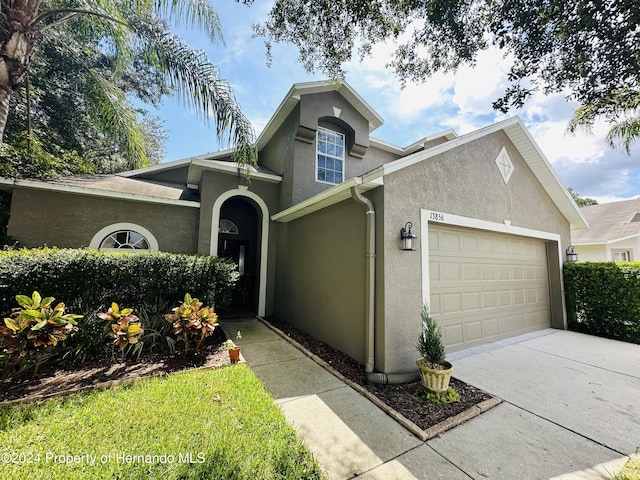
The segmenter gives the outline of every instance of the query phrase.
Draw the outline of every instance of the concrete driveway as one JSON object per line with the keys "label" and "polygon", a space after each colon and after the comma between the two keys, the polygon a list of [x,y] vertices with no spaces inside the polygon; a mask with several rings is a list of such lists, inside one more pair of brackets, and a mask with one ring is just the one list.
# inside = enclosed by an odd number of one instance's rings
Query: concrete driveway
{"label": "concrete driveway", "polygon": [[319,366],[257,320],[245,320],[228,327],[243,330],[242,351],[247,362],[274,397],[289,421],[325,470],[329,479],[365,478],[370,479],[535,479],[561,478],[590,479],[610,478],[640,446],[640,346],[565,331],[549,330],[449,356],[454,364],[454,376],[502,398],[502,404],[432,440],[423,443],[366,399]]}

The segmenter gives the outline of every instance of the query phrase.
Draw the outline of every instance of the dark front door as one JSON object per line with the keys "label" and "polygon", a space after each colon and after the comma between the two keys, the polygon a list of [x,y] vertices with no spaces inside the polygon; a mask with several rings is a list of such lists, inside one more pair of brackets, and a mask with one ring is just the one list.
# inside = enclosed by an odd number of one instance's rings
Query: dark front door
{"label": "dark front door", "polygon": [[231,259],[238,267],[239,278],[232,295],[231,311],[224,313],[235,316],[254,315],[257,311],[257,270],[259,262],[259,254],[257,250],[258,243],[258,215],[252,204],[244,199],[232,198],[223,204],[220,215],[221,221],[221,229],[218,235],[218,256]]}

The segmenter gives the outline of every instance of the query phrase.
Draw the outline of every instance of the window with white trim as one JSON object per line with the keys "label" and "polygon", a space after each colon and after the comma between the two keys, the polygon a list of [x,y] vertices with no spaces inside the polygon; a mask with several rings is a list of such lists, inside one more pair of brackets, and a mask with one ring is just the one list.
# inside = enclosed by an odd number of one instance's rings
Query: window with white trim
{"label": "window with white trim", "polygon": [[316,181],[325,183],[338,184],[344,182],[344,157],[345,135],[323,127],[318,127],[317,134],[317,150]]}
{"label": "window with white trim", "polygon": [[612,251],[613,261],[618,262],[628,262],[632,261],[631,256],[631,252],[627,250],[621,250],[619,251]]}
{"label": "window with white trim", "polygon": [[149,243],[145,237],[136,231],[128,230],[122,230],[111,233],[101,241],[99,248],[102,249],[113,249],[136,250],[149,250]]}
{"label": "window with white trim", "polygon": [[88,247],[96,249],[111,249],[137,251],[151,250],[155,251],[159,250],[158,242],[153,233],[144,227],[135,223],[123,222],[119,222],[104,227],[94,234]]}

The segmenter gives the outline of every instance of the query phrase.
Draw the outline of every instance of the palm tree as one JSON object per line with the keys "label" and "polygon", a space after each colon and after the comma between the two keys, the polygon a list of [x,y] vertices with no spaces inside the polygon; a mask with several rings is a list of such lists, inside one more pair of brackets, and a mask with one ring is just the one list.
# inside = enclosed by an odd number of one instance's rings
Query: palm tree
{"label": "palm tree", "polygon": [[603,115],[608,119],[611,126],[607,135],[607,141],[610,147],[617,148],[630,155],[631,144],[640,137],[640,91],[632,88],[625,88],[613,92],[606,100],[602,99],[589,105],[580,106],[576,111],[569,124],[569,131],[584,130],[589,131],[597,118]]}
{"label": "palm tree", "polygon": [[[63,0],[0,0],[2,5],[0,20],[0,142],[4,135],[12,93],[25,84],[36,46],[41,42],[63,43],[68,52],[81,64],[86,53],[60,35],[68,21],[74,18],[73,33],[79,35],[87,33],[101,38],[101,48],[111,53],[116,71],[131,70],[134,61],[144,58],[146,68],[152,69],[155,75],[205,119],[214,118],[218,138],[235,145],[235,160],[243,164],[255,162],[254,133],[250,123],[242,113],[227,82],[219,77],[218,72],[203,53],[193,51],[177,36],[170,33],[167,23],[162,19],[170,19],[183,25],[200,29],[213,41],[222,41],[219,19],[215,10],[207,0],[136,0],[120,2],[116,0],[81,0],[81,3],[67,3]],[[91,75],[84,97],[99,117],[105,131],[124,140],[125,150],[135,167],[146,164],[144,137],[140,131],[135,110],[127,100],[125,92],[87,61],[84,66]]]}

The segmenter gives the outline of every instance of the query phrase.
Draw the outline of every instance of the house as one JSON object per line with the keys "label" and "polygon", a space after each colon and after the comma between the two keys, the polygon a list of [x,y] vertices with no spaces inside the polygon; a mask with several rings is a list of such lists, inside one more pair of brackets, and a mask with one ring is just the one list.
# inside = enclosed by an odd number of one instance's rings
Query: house
{"label": "house", "polygon": [[600,262],[613,261],[637,261],[640,257],[640,199],[633,199],[623,201],[582,207],[581,212],[588,222],[589,228],[572,232],[572,241],[579,261],[596,261]]}
{"label": "house", "polygon": [[[259,161],[248,182],[226,150],[114,175],[66,178],[54,181],[3,180],[4,187],[13,189],[9,234],[27,246],[42,246],[146,249],[229,256],[238,262],[245,304],[256,314],[288,322],[364,363],[371,380],[379,382],[400,382],[415,378],[416,339],[420,330],[420,309],[425,302],[442,328],[448,351],[461,350],[540,329],[566,327],[561,269],[572,229],[586,228],[585,219],[519,118],[512,118],[459,137],[451,130],[424,138],[403,148],[373,138],[369,134],[382,124],[382,117],[348,84],[313,82],[293,85],[258,139]],[[414,248],[404,251],[401,231]]]}

